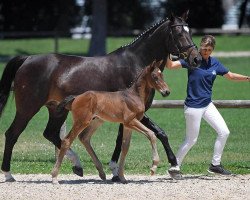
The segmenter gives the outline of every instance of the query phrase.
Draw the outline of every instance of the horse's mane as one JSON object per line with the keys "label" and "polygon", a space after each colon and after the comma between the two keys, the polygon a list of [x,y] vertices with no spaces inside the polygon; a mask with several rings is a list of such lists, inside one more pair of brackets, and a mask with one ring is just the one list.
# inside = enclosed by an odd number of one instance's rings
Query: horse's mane
{"label": "horse's mane", "polygon": [[150,33],[154,31],[161,25],[168,20],[168,18],[164,18],[166,19],[163,19],[160,21],[154,24],[145,30],[133,40],[129,43],[120,47],[121,48],[123,48],[129,46],[133,44],[138,40],[143,37],[144,37]]}

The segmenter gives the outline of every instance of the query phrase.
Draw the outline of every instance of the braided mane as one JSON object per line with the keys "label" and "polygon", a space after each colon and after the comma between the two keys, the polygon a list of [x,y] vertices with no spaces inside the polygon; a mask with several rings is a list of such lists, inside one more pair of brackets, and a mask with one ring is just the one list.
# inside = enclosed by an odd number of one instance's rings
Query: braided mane
{"label": "braided mane", "polygon": [[121,48],[123,48],[129,46],[133,44],[138,40],[144,36],[147,35],[158,28],[158,27],[168,20],[168,18],[164,18],[166,19],[163,19],[160,21],[154,24],[145,30],[139,35],[131,42],[125,45],[121,46]]}

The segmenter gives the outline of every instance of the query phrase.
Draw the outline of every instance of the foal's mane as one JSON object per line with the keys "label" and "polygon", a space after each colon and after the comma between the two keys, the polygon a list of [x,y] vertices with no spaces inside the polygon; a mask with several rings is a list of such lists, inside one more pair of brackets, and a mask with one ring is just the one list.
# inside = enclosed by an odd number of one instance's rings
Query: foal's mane
{"label": "foal's mane", "polygon": [[168,18],[164,18],[166,19],[163,19],[160,21],[154,24],[145,30],[133,40],[129,43],[125,45],[121,46],[121,48],[123,48],[131,45],[135,43],[135,42],[143,37],[147,36],[148,35],[154,31],[161,25],[168,20]]}

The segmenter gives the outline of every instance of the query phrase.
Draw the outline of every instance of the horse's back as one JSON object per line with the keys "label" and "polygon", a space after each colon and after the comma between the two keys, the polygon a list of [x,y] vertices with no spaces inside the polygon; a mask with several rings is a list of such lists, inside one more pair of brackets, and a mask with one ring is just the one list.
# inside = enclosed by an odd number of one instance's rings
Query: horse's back
{"label": "horse's back", "polygon": [[[64,54],[42,54],[40,55],[34,55],[28,56],[26,60],[18,70],[15,77],[14,82],[14,87],[15,95],[17,106],[22,107],[26,104],[27,106],[32,100],[36,105],[36,102],[39,102],[39,106],[44,105],[48,100],[50,95],[51,88],[54,88],[58,78],[56,72],[61,69],[64,69],[64,71],[67,71],[68,66],[73,65],[73,63],[79,63],[83,61],[85,57],[62,55]],[[59,94],[57,91],[55,95]]]}
{"label": "horse's back", "polygon": [[75,56],[60,54],[46,54],[42,55],[33,55],[28,57],[18,71],[15,80],[15,89],[16,97],[20,99],[20,104],[25,104],[28,95],[33,101],[38,101],[40,105],[39,106],[43,105],[51,101],[60,101],[69,95],[78,95],[90,90],[101,91],[115,91],[126,88],[134,79],[135,74],[136,76],[135,68],[132,67],[118,59],[119,55],[115,54],[98,57],[87,57]]}

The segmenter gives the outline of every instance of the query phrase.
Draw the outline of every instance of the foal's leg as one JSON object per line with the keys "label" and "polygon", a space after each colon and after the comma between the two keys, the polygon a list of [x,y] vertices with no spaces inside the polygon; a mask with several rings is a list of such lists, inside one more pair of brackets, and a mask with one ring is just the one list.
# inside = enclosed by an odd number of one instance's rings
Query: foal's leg
{"label": "foal's leg", "polygon": [[[60,131],[62,126],[65,121],[67,117],[68,113],[66,110],[65,113],[60,114],[60,116],[56,115],[55,112],[54,108],[48,108],[49,112],[49,119],[45,130],[43,134],[45,138],[49,140],[51,142],[59,149],[60,149],[61,145]],[[76,153],[69,149],[66,154],[66,155],[74,165],[72,168],[73,172],[78,175],[82,177],[83,175],[83,171],[79,158]]]}
{"label": "foal's leg", "polygon": [[148,128],[153,131],[156,136],[161,142],[164,148],[168,158],[168,160],[172,167],[173,166],[177,166],[177,161],[176,157],[173,152],[170,146],[168,139],[168,137],[164,131],[155,123],[146,115],[144,113],[144,116],[141,121],[142,124]]}
{"label": "foal's leg", "polygon": [[[181,174],[179,173],[177,168],[174,168],[177,166],[177,162],[176,157],[173,152],[170,146],[167,135],[166,134],[160,127],[151,120],[148,116],[144,115],[143,120],[142,118],[141,123],[151,130],[153,131],[156,136],[161,142],[162,143],[164,148],[167,155],[168,160],[172,167],[175,169],[173,173],[170,171],[169,172],[171,177],[175,179],[180,179]],[[116,180],[117,175],[116,172],[118,170],[115,170],[117,166],[116,164],[118,161],[120,154],[121,150],[122,138],[122,131],[121,126],[123,125],[120,125],[120,126],[116,142],[116,144],[110,163],[112,163],[112,170],[113,176],[112,180]]]}
{"label": "foal's leg", "polygon": [[128,128],[124,126],[123,131],[123,137],[121,149],[121,156],[119,164],[119,169],[118,173],[119,179],[123,184],[127,183],[127,181],[124,176],[124,170],[125,160],[127,153],[129,149],[131,138],[131,133],[132,133],[131,129],[128,129]]}
{"label": "foal's leg", "polygon": [[129,127],[142,133],[150,140],[152,148],[152,157],[153,163],[151,169],[150,167],[151,173],[151,175],[154,175],[156,171],[157,167],[159,163],[159,157],[156,144],[156,137],[154,133],[140,122],[139,120],[135,119],[134,119],[127,125],[125,125]]}
{"label": "foal's leg", "polygon": [[171,177],[172,178],[177,180],[182,179],[182,176],[180,172],[180,168],[178,166],[176,157],[173,152],[171,148],[169,143],[168,138],[165,132],[156,124],[147,116],[144,113],[144,116],[142,120],[141,121],[145,126],[154,132],[156,136],[161,142],[162,143],[168,158],[168,160],[171,165],[170,170],[169,168],[168,172]]}
{"label": "foal's leg", "polygon": [[51,173],[52,177],[52,183],[54,184],[58,184],[57,176],[58,176],[59,169],[61,165],[63,159],[66,153],[66,152],[70,147],[75,138],[88,126],[89,122],[82,122],[82,120],[80,120],[74,123],[72,128],[68,135],[62,140],[61,146],[57,160]]}
{"label": "foal's leg", "polygon": [[99,119],[94,119],[90,124],[79,136],[79,138],[82,143],[85,147],[87,151],[91,157],[99,173],[99,177],[103,180],[106,180],[106,175],[103,169],[102,163],[101,163],[91,145],[90,140],[93,134],[94,134],[98,127],[99,127],[102,125],[103,121]]}

